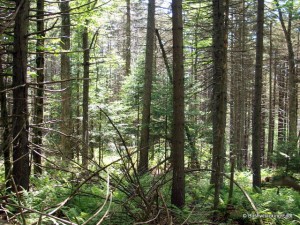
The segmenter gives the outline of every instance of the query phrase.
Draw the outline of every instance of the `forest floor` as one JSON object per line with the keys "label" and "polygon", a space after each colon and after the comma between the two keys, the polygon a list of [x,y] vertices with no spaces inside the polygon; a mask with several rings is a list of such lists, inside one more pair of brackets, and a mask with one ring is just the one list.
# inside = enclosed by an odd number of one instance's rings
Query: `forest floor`
{"label": "forest floor", "polygon": [[[258,192],[253,190],[251,184],[252,175],[250,171],[236,172],[235,180],[238,185],[234,185],[234,193],[230,204],[228,204],[229,180],[225,178],[220,198],[220,206],[218,211],[213,211],[213,189],[209,183],[210,173],[206,171],[198,171],[186,173],[186,206],[182,209],[176,209],[170,204],[171,182],[171,172],[153,174],[149,173],[138,179],[130,169],[130,164],[115,160],[109,167],[95,167],[87,173],[82,173],[80,167],[68,168],[62,170],[49,165],[45,165],[46,171],[39,177],[31,177],[31,184],[30,191],[24,191],[20,194],[5,191],[5,186],[1,184],[0,224],[46,224],[75,224],[89,225],[104,224],[120,225],[133,224],[192,224],[256,224],[293,225],[300,224],[300,196],[298,191],[291,187],[283,187],[284,185],[269,181],[277,173],[273,170],[263,170],[261,175],[264,179],[262,189]],[[4,184],[4,172],[1,166],[0,175],[0,182]],[[295,178],[300,175],[294,174]]]}

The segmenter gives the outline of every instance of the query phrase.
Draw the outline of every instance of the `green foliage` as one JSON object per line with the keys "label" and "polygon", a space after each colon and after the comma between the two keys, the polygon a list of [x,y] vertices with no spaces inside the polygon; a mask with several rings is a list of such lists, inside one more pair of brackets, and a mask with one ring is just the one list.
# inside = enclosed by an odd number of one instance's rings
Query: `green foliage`
{"label": "green foliage", "polygon": [[[252,183],[251,179],[253,175],[249,172],[241,172],[236,174],[236,180],[250,196],[254,202],[258,210],[260,216],[265,224],[283,224],[287,225],[296,224],[299,222],[299,212],[300,214],[299,202],[300,198],[299,193],[291,189],[285,188],[281,188],[279,195],[276,187],[272,188],[263,188],[261,193],[253,192],[251,185]],[[232,200],[232,204],[235,208],[233,216],[229,216],[236,221],[248,221],[254,224],[258,217],[251,207],[249,203],[246,199],[242,192],[236,187],[235,188],[234,195]],[[262,176],[271,176],[274,171],[270,170],[262,170]],[[222,193],[226,200],[228,194],[227,190],[228,184],[226,180],[226,185]]]}
{"label": "green foliage", "polygon": [[277,166],[282,167],[284,167],[286,172],[300,172],[299,167],[300,161],[300,157],[299,150],[294,148],[294,144],[287,142],[285,142],[278,145],[275,157],[277,165]]}
{"label": "green foliage", "polygon": [[[176,225],[185,222],[190,223],[196,223],[210,221],[212,215],[213,189],[209,182],[210,176],[210,172],[201,171],[203,172],[192,172],[186,174],[186,207],[181,210],[175,208],[170,204],[171,178],[171,173],[155,175],[149,174],[140,177],[141,190],[146,194],[148,201],[152,209],[161,208],[161,218],[167,218],[166,207],[167,206],[170,214],[172,211],[173,221]],[[265,224],[293,225],[300,223],[300,198],[299,193],[287,188],[280,188],[279,194],[276,188],[262,188],[262,193],[260,194],[253,192],[251,182],[252,175],[250,171],[236,173],[235,179],[250,196],[255,204],[262,219]],[[42,212],[47,213],[54,209],[57,205],[67,199],[81,181],[80,175],[69,175],[60,171],[51,171],[51,173],[44,173],[40,178],[31,177],[32,188],[30,192],[23,192],[22,204],[27,207]],[[155,217],[155,210],[151,215],[145,210],[143,201],[140,197],[135,186],[126,179],[122,179],[113,192],[113,201],[108,216],[102,224],[132,224],[138,221],[142,222]],[[106,181],[96,179],[83,185],[73,198],[63,206],[54,216],[80,224],[88,219],[104,204],[107,192]],[[220,224],[255,224],[257,220],[257,216],[250,204],[238,187],[234,186],[234,193],[232,201],[233,209],[228,213],[227,209],[229,181],[230,180],[226,179],[220,197],[221,203],[219,211],[219,216]],[[37,213],[26,213],[26,221],[31,224],[37,222],[41,216]],[[122,172],[122,164],[116,164],[111,171],[111,177],[113,181]],[[89,224],[94,225],[101,219],[108,208],[107,203],[102,210]],[[60,224],[60,222],[46,216],[42,216],[42,224]],[[14,206],[5,206],[10,216],[14,214],[19,210]],[[269,169],[262,171],[262,176],[272,176],[277,172]],[[17,196],[11,195],[10,202],[19,205]],[[20,214],[16,220],[22,221]],[[104,177],[104,173],[99,175]]]}

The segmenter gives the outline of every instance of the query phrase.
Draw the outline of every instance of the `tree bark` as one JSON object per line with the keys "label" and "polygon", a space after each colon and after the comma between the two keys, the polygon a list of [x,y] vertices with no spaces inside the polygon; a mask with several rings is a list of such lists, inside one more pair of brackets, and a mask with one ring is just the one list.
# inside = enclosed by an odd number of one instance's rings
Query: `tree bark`
{"label": "tree bark", "polygon": [[13,64],[13,113],[12,117],[13,151],[13,178],[18,190],[22,189],[29,190],[29,174],[30,176],[29,160],[28,131],[29,133],[28,110],[28,104],[27,100],[28,96],[28,88],[26,83],[27,75],[27,62],[28,40],[27,34],[29,26],[29,0],[16,0],[16,8],[20,7],[19,12],[16,16],[14,30],[14,41]]}
{"label": "tree bark", "polygon": [[286,82],[287,78],[285,74],[285,69],[283,64],[281,64],[277,67],[279,67],[278,82],[278,125],[277,129],[278,137],[278,142],[277,144],[279,147],[283,145],[286,141],[286,116],[286,96],[285,98]]}
{"label": "tree bark", "polygon": [[183,32],[182,9],[182,0],[172,0],[172,10],[173,14],[172,18],[173,34],[173,115],[172,138],[172,145],[171,149],[172,153],[172,157],[173,175],[172,184],[171,203],[180,208],[184,206],[185,202],[185,187],[184,164],[184,107],[184,77],[183,54]]}
{"label": "tree bark", "polygon": [[83,91],[82,108],[83,112],[82,131],[82,140],[83,144],[82,149],[82,163],[83,167],[87,168],[88,166],[89,150],[89,108],[88,110],[89,104],[89,66],[90,56],[88,33],[88,23],[87,21],[83,31],[82,40],[83,41],[82,45],[84,53],[83,62],[84,69],[83,76],[84,74],[83,87]]}
{"label": "tree bark", "polygon": [[[288,24],[286,28],[286,26],[283,17],[281,8],[280,8],[278,0],[275,0],[279,15],[279,19],[284,33],[288,50],[288,88],[288,119],[289,117],[288,126],[288,138],[289,144],[287,154],[291,157],[297,148],[297,99],[297,84],[296,79],[297,81],[297,76],[295,68],[295,56],[293,47],[292,43],[291,32],[291,25],[293,17],[293,0],[288,6]],[[288,172],[289,163],[287,161],[287,170]]]}
{"label": "tree bark", "polygon": [[[0,95],[1,113],[1,117],[3,129],[2,138],[1,149],[0,151],[4,158],[5,180],[6,188],[9,188],[11,185],[10,181],[11,165],[11,158],[10,160],[11,154],[11,150],[9,130],[9,122],[7,104],[7,99],[6,92],[4,91],[6,87],[6,79],[3,75],[0,78]],[[0,57],[0,73],[3,73],[2,60],[2,52],[1,50]]]}
{"label": "tree bark", "polygon": [[73,155],[71,143],[71,138],[70,136],[72,132],[71,110],[71,82],[69,81],[71,77],[71,71],[70,58],[67,51],[71,50],[70,49],[70,38],[71,34],[70,27],[70,13],[69,15],[70,10],[69,1],[67,0],[61,0],[60,4],[61,14],[61,21],[62,19],[61,28],[61,46],[62,50],[61,57],[61,79],[66,81],[61,83],[61,87],[63,91],[61,95],[61,106],[62,110],[61,115],[62,120],[61,125],[61,132],[63,133],[61,136],[61,145],[63,157],[68,159],[73,158]]}
{"label": "tree bark", "polygon": [[267,160],[267,164],[270,168],[271,167],[273,166],[273,162],[272,157],[273,159],[274,143],[274,126],[275,128],[274,119],[275,108],[276,96],[276,89],[275,91],[276,83],[276,73],[273,74],[273,42],[272,37],[273,33],[273,29],[272,28],[273,24],[271,21],[270,26],[270,31],[269,35],[270,40],[269,53],[269,114],[268,135],[268,143]]}
{"label": "tree bark", "polygon": [[44,38],[45,38],[44,13],[44,0],[37,0],[37,12],[36,16],[37,20],[37,30],[40,34],[37,38],[36,48],[37,54],[36,58],[37,76],[37,81],[38,85],[37,87],[36,94],[34,102],[35,102],[34,115],[34,122],[35,126],[33,129],[33,138],[32,140],[34,144],[33,154],[34,168],[34,174],[38,175],[42,173],[41,164],[42,163],[41,156],[42,137],[43,135],[42,131],[39,127],[43,123],[44,111],[44,65],[44,47],[45,43]]}
{"label": "tree bark", "polygon": [[138,170],[139,174],[144,174],[148,169],[149,148],[150,122],[150,116],[151,100],[152,84],[153,72],[154,48],[155,26],[155,0],[149,0],[148,11],[147,34],[146,46],[145,67],[144,81],[143,96],[142,122],[141,133],[141,137],[139,151],[140,156],[139,159]]}
{"label": "tree bark", "polygon": [[261,138],[262,118],[261,114],[262,94],[262,80],[263,72],[262,74],[263,62],[263,36],[264,14],[264,0],[258,0],[257,11],[257,20],[256,43],[256,56],[255,79],[254,102],[253,106],[252,129],[252,159],[253,181],[253,188],[261,188],[261,172],[260,168],[261,164]]}
{"label": "tree bark", "polygon": [[131,73],[131,5],[130,0],[126,0],[126,53],[125,51],[126,58],[125,56],[126,64],[126,74],[128,77]]}
{"label": "tree bark", "polygon": [[225,150],[225,131],[226,121],[227,87],[226,59],[226,48],[225,43],[227,39],[225,36],[226,31],[225,26],[225,0],[214,0],[213,3],[213,86],[212,109],[213,137],[213,150],[212,155],[213,159],[212,164],[212,170],[214,171],[211,175],[211,183],[213,183],[215,188],[214,197],[214,209],[217,209],[219,204],[219,199],[222,176],[221,174],[223,170]]}
{"label": "tree bark", "polygon": [[166,52],[164,48],[163,41],[162,43],[161,37],[159,33],[159,30],[158,29],[154,30],[156,31],[156,35],[159,43],[160,48],[162,52],[162,55],[164,62],[167,72],[168,77],[170,82],[173,83],[173,80],[171,68],[169,65],[169,64]]}

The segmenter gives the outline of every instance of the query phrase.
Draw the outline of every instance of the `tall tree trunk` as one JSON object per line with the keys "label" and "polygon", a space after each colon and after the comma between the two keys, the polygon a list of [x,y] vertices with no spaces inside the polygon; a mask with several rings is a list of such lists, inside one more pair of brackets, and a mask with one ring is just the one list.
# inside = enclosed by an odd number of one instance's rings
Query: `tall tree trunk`
{"label": "tall tree trunk", "polygon": [[245,108],[245,122],[244,137],[243,155],[243,166],[244,168],[248,168],[249,164],[249,139],[250,133],[252,112],[251,107],[252,104],[250,102],[252,98],[251,99],[252,94],[248,92],[247,94]]}
{"label": "tall tree trunk", "polygon": [[[200,164],[198,159],[199,155],[199,152],[196,146],[196,138],[197,132],[190,132],[188,125],[185,125],[185,131],[188,141],[190,148],[190,167],[193,168],[200,168]],[[195,83],[195,84],[200,82],[198,76],[199,51],[198,43],[199,41],[197,31],[198,33],[198,29],[194,29],[194,48],[195,48],[192,53],[192,60],[191,77],[192,81],[191,82]],[[195,112],[199,109],[197,109],[198,105],[198,99],[199,93],[195,93],[194,95],[193,93],[193,102],[194,103],[190,104],[191,109],[190,107],[191,112]],[[195,126],[197,126],[198,120],[198,116],[194,115],[191,115],[190,120],[191,124],[195,124]],[[199,26],[199,19],[201,14],[197,13],[196,17],[195,26]]]}
{"label": "tall tree trunk", "polygon": [[265,163],[265,125],[266,125],[265,121],[266,117],[265,108],[265,102],[264,89],[264,88],[262,83],[262,94],[261,111],[261,122],[260,139],[261,137],[260,143],[261,161],[261,166],[264,167]]}
{"label": "tall tree trunk", "polygon": [[[81,108],[79,103],[80,101],[81,92],[80,91],[80,83],[81,82],[76,82],[76,103],[77,101],[76,108],[76,136],[79,137],[80,137],[82,133],[81,132],[81,120],[79,119],[81,115],[80,108]],[[81,148],[80,141],[77,141],[76,145],[75,149],[76,148],[75,152],[76,156],[75,156],[78,163],[79,163],[80,159],[80,154]],[[80,68],[79,70],[80,65],[77,65],[77,69],[76,76],[77,80],[79,81],[80,77]]]}
{"label": "tall tree trunk", "polygon": [[[231,161],[236,160],[237,169],[242,170],[243,166],[243,156],[244,152],[243,150],[245,139],[244,140],[245,118],[246,120],[245,106],[247,97],[246,93],[245,76],[245,38],[246,34],[245,27],[245,2],[241,1],[236,7],[232,9],[232,23],[236,24],[234,29],[231,33],[231,64],[231,68],[230,103],[231,108],[230,113],[230,133],[231,131],[230,140],[230,149],[232,154]],[[237,12],[243,12],[240,14],[236,15]]]}
{"label": "tall tree trunk", "polygon": [[[189,145],[191,150],[190,158],[191,164],[190,162],[191,168],[199,168],[200,166],[200,164],[198,158],[198,153],[195,144],[195,139],[189,129],[188,125],[185,125],[184,128]],[[163,45],[158,29],[156,29],[156,34],[157,36],[164,61],[168,76],[170,82],[173,83],[173,80],[171,68],[170,68],[166,53],[166,52]],[[167,138],[167,124],[168,118],[166,114],[165,127],[165,135]],[[166,145],[167,141],[165,141],[165,155],[167,155],[166,152]],[[194,76],[196,76],[197,72],[196,68]],[[197,59],[195,63],[195,68],[196,66]],[[197,119],[193,117],[194,121],[195,120]],[[195,99],[196,101],[196,96]]]}
{"label": "tall tree trunk", "polygon": [[82,108],[83,112],[82,131],[82,140],[83,144],[82,151],[82,163],[83,167],[87,168],[88,167],[89,147],[89,109],[88,111],[89,103],[89,64],[90,56],[88,33],[88,23],[86,20],[86,25],[83,32],[82,38],[83,42],[82,45],[84,53],[83,66],[84,66],[83,79],[84,77],[83,84],[83,97]]}
{"label": "tall tree trunk", "polygon": [[277,126],[278,132],[277,130],[278,136],[278,141],[277,146],[279,147],[283,145],[286,141],[286,128],[285,124],[286,116],[285,89],[286,91],[285,85],[286,87],[286,82],[287,76],[286,78],[284,64],[281,64],[277,67],[279,67],[278,82],[278,127]]}
{"label": "tall tree trunk", "polygon": [[245,4],[243,0],[235,10],[239,12],[243,12],[242,14],[236,17],[234,14],[237,12],[233,11],[232,19],[236,19],[232,23],[237,24],[235,30],[231,32],[231,64],[231,68],[230,103],[231,108],[230,112],[230,131],[231,133],[230,138],[231,162],[236,161],[237,167],[240,171],[242,169],[243,161],[243,152],[244,138],[243,138],[245,126],[245,102],[246,98],[245,87],[244,55],[245,47]]}
{"label": "tall tree trunk", "polygon": [[138,168],[138,172],[141,174],[145,173],[148,169],[149,147],[150,123],[150,114],[151,102],[152,82],[153,72],[154,48],[155,26],[155,0],[149,0],[148,9],[147,35],[146,45],[145,68],[144,80],[143,97],[142,123],[141,133],[141,137],[139,151],[140,154]]}
{"label": "tall tree trunk", "polygon": [[226,34],[225,24],[225,20],[224,16],[225,12],[225,0],[214,0],[213,3],[213,88],[212,111],[213,135],[213,147],[212,158],[213,156],[212,167],[213,171],[211,175],[211,183],[213,183],[215,188],[214,199],[214,208],[217,209],[219,204],[220,186],[221,188],[222,177],[221,173],[223,170],[225,150],[225,131],[226,121],[227,87],[226,59],[225,32]]}
{"label": "tall tree trunk", "polygon": [[128,77],[131,73],[131,5],[130,0],[126,0],[126,53],[125,51],[126,59],[126,74]]}
{"label": "tall tree trunk", "polygon": [[40,33],[37,39],[36,48],[37,54],[36,58],[37,74],[37,82],[38,84],[35,97],[34,120],[35,127],[33,129],[33,139],[32,139],[34,146],[33,152],[34,170],[34,174],[42,174],[41,163],[41,154],[42,138],[43,134],[41,129],[39,127],[43,123],[44,111],[44,52],[44,40],[45,36],[44,19],[44,0],[37,0],[37,12],[36,16],[37,20],[37,32]]}
{"label": "tall tree trunk", "polygon": [[262,79],[263,73],[262,75],[263,61],[263,36],[264,14],[264,0],[258,0],[257,11],[257,21],[256,44],[256,56],[255,79],[255,83],[253,111],[252,124],[253,128],[252,129],[252,159],[253,181],[253,187],[261,188],[261,172],[260,168],[261,164],[261,137],[262,118],[261,114],[262,94]]}
{"label": "tall tree trunk", "polygon": [[[278,0],[275,0],[279,15],[279,19],[284,33],[288,50],[288,88],[288,119],[289,117],[288,126],[288,137],[289,145],[288,149],[287,154],[291,157],[297,148],[297,91],[297,76],[295,68],[295,59],[291,35],[291,25],[293,17],[292,15],[293,5],[293,0],[292,0],[288,6],[288,24],[286,28],[286,26],[283,17],[281,8],[279,4]],[[287,170],[288,172],[289,163],[287,163]]]}
{"label": "tall tree trunk", "polygon": [[62,50],[61,57],[61,81],[62,79],[61,87],[63,91],[61,95],[61,105],[62,111],[61,116],[62,120],[61,125],[61,132],[63,133],[61,136],[61,146],[64,159],[65,158],[73,158],[73,155],[71,143],[71,139],[70,135],[72,134],[71,107],[71,84],[70,80],[71,76],[71,71],[70,58],[68,52],[70,49],[70,38],[71,34],[70,27],[70,8],[68,0],[61,0],[60,4],[61,14],[61,21],[62,19],[61,28],[61,46]]}
{"label": "tall tree trunk", "polygon": [[[231,64],[230,75],[230,92],[229,96],[230,98],[229,102],[230,108],[230,133],[229,131],[230,139],[229,145],[230,147],[230,180],[228,198],[228,205],[231,205],[232,203],[234,180],[235,167],[236,161],[239,162],[239,161],[235,159],[238,159],[238,154],[235,141],[235,135],[236,129],[235,122],[235,116],[234,109],[236,108],[235,105],[237,103],[235,99],[235,95],[236,89],[234,84],[236,84],[234,73],[235,68],[234,67],[234,59],[233,55],[234,43],[234,39],[233,37],[234,35],[232,31],[230,38],[231,38],[230,43],[231,43],[230,50],[231,48],[230,57]],[[232,17],[230,18],[233,18],[233,14]]]}
{"label": "tall tree trunk", "polygon": [[271,21],[270,26],[270,31],[269,36],[270,36],[269,57],[269,111],[268,138],[268,143],[267,160],[267,164],[270,168],[271,167],[273,166],[272,157],[273,159],[274,143],[274,125],[275,127],[274,120],[275,106],[276,92],[275,88],[276,80],[276,73],[274,73],[274,79],[273,76],[273,42],[272,38],[273,32],[272,34],[273,29],[272,28],[273,24]]}
{"label": "tall tree trunk", "polygon": [[14,35],[13,71],[13,113],[12,118],[13,150],[13,178],[18,189],[23,188],[28,191],[29,187],[29,174],[30,176],[29,160],[28,131],[29,133],[28,110],[28,104],[27,100],[28,96],[28,90],[26,82],[27,76],[27,62],[28,40],[27,34],[29,25],[29,0],[16,0],[16,9],[20,6],[19,11],[15,18]]}
{"label": "tall tree trunk", "polygon": [[[173,84],[173,80],[171,68],[169,64],[166,52],[158,29],[155,29],[157,38],[162,54],[162,55],[167,72],[167,73],[169,80],[166,81],[167,86],[166,86],[168,90],[169,83]],[[167,145],[168,147],[168,142],[167,138],[169,129],[168,128],[168,121],[169,119],[168,114],[166,111],[165,118],[165,123],[164,128],[165,132],[164,133],[165,135],[164,148],[165,153],[164,151],[165,160],[168,156],[168,152]],[[169,95],[168,92],[166,92],[165,107],[168,108],[168,99]],[[164,171],[168,170],[167,169],[167,161],[166,159],[164,165]]]}
{"label": "tall tree trunk", "polygon": [[[11,158],[10,160],[11,155],[9,128],[9,122],[7,104],[7,99],[6,92],[4,91],[6,87],[6,79],[3,75],[0,78],[0,95],[1,113],[1,117],[3,129],[2,138],[1,149],[0,151],[3,155],[4,159],[5,175],[5,180],[6,186],[8,189],[11,185],[10,181],[11,167]],[[4,73],[3,72],[2,61],[2,52],[1,50],[0,57],[0,74]]]}
{"label": "tall tree trunk", "polygon": [[184,164],[184,98],[184,77],[183,54],[183,32],[182,9],[182,0],[172,0],[172,9],[173,17],[172,15],[173,37],[173,115],[172,138],[172,157],[173,175],[172,184],[171,203],[180,208],[184,206],[185,202],[185,187]]}
{"label": "tall tree trunk", "polygon": [[242,48],[241,57],[241,67],[240,86],[239,91],[240,95],[239,102],[240,107],[239,108],[239,117],[240,115],[239,121],[240,121],[239,125],[240,127],[238,136],[238,140],[239,146],[238,144],[237,164],[237,168],[240,170],[244,169],[243,168],[243,157],[245,150],[244,148],[245,142],[244,134],[247,116],[246,118],[246,111],[247,91],[246,78],[245,63],[246,41],[246,19],[245,12],[246,8],[245,5],[245,1],[243,0],[240,9],[242,10],[242,14],[241,18],[242,22],[241,29],[240,34],[241,32],[241,50]]}

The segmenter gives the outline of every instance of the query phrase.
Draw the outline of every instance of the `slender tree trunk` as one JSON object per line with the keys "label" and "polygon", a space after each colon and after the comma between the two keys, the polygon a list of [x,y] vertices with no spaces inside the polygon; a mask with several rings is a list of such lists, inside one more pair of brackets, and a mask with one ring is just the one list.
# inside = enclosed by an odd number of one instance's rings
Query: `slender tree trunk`
{"label": "slender tree trunk", "polygon": [[246,113],[247,90],[246,79],[245,63],[246,41],[246,32],[245,25],[246,27],[245,10],[246,10],[245,5],[245,1],[243,0],[240,9],[242,10],[242,14],[241,18],[242,22],[241,29],[241,50],[242,48],[241,57],[241,71],[240,82],[239,95],[240,93],[239,103],[240,107],[239,108],[239,121],[240,121],[239,125],[240,127],[238,136],[238,140],[239,146],[238,144],[237,163],[237,168],[240,170],[244,169],[243,168],[243,157],[245,150],[244,148],[245,142],[244,134],[245,130],[246,118],[247,120]]}
{"label": "slender tree trunk", "polygon": [[167,72],[168,77],[170,82],[173,83],[172,73],[171,70],[171,66],[170,68],[166,52],[164,48],[163,43],[160,36],[158,29],[154,30],[156,31],[156,35],[159,43],[160,49],[161,49],[164,62]]}
{"label": "slender tree trunk", "polygon": [[[185,131],[190,147],[190,167],[193,168],[200,168],[200,164],[198,159],[199,155],[199,152],[196,146],[196,138],[197,132],[190,132],[189,127],[186,123],[185,127]],[[195,84],[200,82],[198,78],[198,64],[199,60],[198,33],[197,35],[198,29],[194,29],[194,48],[192,55],[195,55],[192,58],[191,78],[193,83],[195,83]],[[198,93],[194,93],[196,94],[193,94],[193,102],[190,106],[190,110],[193,112],[197,111],[198,103]],[[194,115],[191,115],[190,120],[191,124],[198,125],[198,116]],[[200,13],[197,13],[196,18],[195,25],[198,26],[199,24]]]}
{"label": "slender tree trunk", "polygon": [[[288,23],[287,27],[286,27],[278,0],[275,0],[279,15],[279,19],[284,33],[288,50],[288,107],[288,119],[289,117],[288,126],[288,137],[289,145],[287,155],[292,156],[293,152],[295,152],[297,148],[297,96],[297,76],[295,68],[295,56],[292,43],[291,32],[291,25],[293,17],[292,15],[293,5],[293,0],[288,7]],[[289,159],[286,166],[287,172],[289,168]]]}
{"label": "slender tree trunk", "polygon": [[43,123],[44,111],[44,65],[44,46],[45,42],[44,40],[45,36],[44,15],[44,0],[37,0],[37,12],[36,16],[37,20],[37,30],[40,34],[38,37],[36,45],[37,57],[36,55],[37,77],[37,82],[38,84],[36,92],[35,100],[34,119],[34,123],[36,127],[33,130],[33,139],[32,139],[34,146],[33,152],[34,170],[34,174],[38,175],[42,173],[41,164],[42,163],[41,158],[41,154],[42,138],[43,134],[41,129],[39,127]]}
{"label": "slender tree trunk", "polygon": [[246,168],[250,165],[249,160],[249,140],[251,124],[251,112],[252,112],[251,108],[251,104],[249,99],[253,99],[250,97],[253,96],[249,93],[247,93],[247,95],[245,107],[245,114],[248,114],[244,117],[246,118],[245,121],[244,139],[243,154],[243,167]]}
{"label": "slender tree trunk", "polygon": [[[237,34],[235,36],[233,31],[232,30],[230,43],[231,43],[230,50],[231,48],[230,59],[231,63],[230,78],[230,130],[230,180],[228,198],[228,205],[232,204],[233,191],[234,185],[234,178],[235,172],[236,162],[240,162],[241,149],[238,149],[238,141],[236,137],[237,137],[237,112],[238,106],[237,108],[238,103],[240,103],[237,98],[238,94],[237,94],[239,82],[237,82],[237,77],[242,74],[237,73],[238,70],[235,65],[240,66],[236,61],[234,55],[234,49],[236,48],[235,43],[240,43],[239,40],[237,42],[234,38]],[[238,32],[238,39],[242,38],[239,36],[240,32],[239,32]],[[230,17],[233,19],[233,15]],[[240,57],[239,54],[238,57]],[[237,48],[239,47],[238,45]]]}
{"label": "slender tree trunk", "polygon": [[277,130],[278,136],[278,141],[277,146],[279,147],[283,145],[286,141],[286,131],[285,127],[286,113],[285,101],[286,79],[284,65],[280,64],[282,65],[279,65],[278,84],[278,132]]}
{"label": "slender tree trunk", "polygon": [[[185,124],[184,128],[191,150],[191,156],[190,154],[191,162],[191,167],[194,168],[199,168],[200,166],[198,158],[197,150],[195,144],[195,139],[191,133],[188,126],[186,125]],[[171,83],[173,83],[173,80],[171,68],[170,68],[166,53],[166,52],[163,45],[158,29],[156,29],[156,34],[157,36],[164,61],[167,72],[168,77]],[[168,119],[166,115],[166,117],[165,124],[166,122],[165,131],[165,135],[167,138],[167,121]]]}
{"label": "slender tree trunk", "polygon": [[263,84],[262,87],[262,94],[261,111],[261,122],[260,139],[261,137],[260,143],[261,161],[261,166],[264,167],[265,163],[265,127],[266,123],[265,121],[266,117],[265,108],[265,103],[264,89]]}
{"label": "slender tree trunk", "polygon": [[269,118],[268,131],[269,129],[268,136],[268,144],[267,161],[267,165],[271,168],[273,164],[272,161],[274,146],[274,113],[275,109],[274,105],[275,99],[275,85],[272,84],[275,83],[276,79],[273,79],[273,46],[272,33],[273,29],[272,28],[273,24],[271,21],[270,26],[270,31],[269,35],[270,37],[269,56],[269,105]]}
{"label": "slender tree trunk", "polygon": [[260,168],[261,164],[261,139],[262,119],[261,115],[262,93],[262,79],[263,73],[262,75],[263,61],[263,36],[264,14],[264,0],[258,0],[257,11],[257,21],[256,44],[256,56],[255,79],[255,83],[253,111],[252,124],[253,128],[252,133],[252,159],[253,181],[253,188],[261,188],[261,172]]}
{"label": "slender tree trunk", "polygon": [[[166,81],[167,86],[167,90],[169,89],[169,81],[172,85],[173,84],[173,80],[172,73],[164,46],[158,29],[155,29],[157,38],[162,54],[162,55],[167,72],[168,78],[169,80]],[[168,144],[167,135],[168,137],[168,123],[169,117],[168,119],[168,114],[166,111],[165,120],[165,127],[164,125],[165,130],[164,135],[165,133],[164,150],[165,161],[164,166],[164,171],[168,170],[167,169],[167,162],[168,152],[167,148]],[[166,96],[165,105],[166,109],[168,109],[168,99],[169,95],[168,92],[166,92]]]}
{"label": "slender tree trunk", "polygon": [[29,189],[29,174],[30,176],[29,160],[28,131],[29,133],[28,110],[28,90],[26,82],[27,76],[27,62],[28,40],[27,34],[29,25],[29,0],[16,0],[16,8],[20,7],[19,11],[15,18],[14,35],[13,71],[13,113],[12,117],[13,151],[13,179],[20,191],[20,188]]}
{"label": "slender tree trunk", "polygon": [[173,175],[172,184],[171,203],[180,208],[184,206],[185,202],[185,187],[184,164],[184,98],[184,77],[183,54],[183,32],[182,9],[182,0],[172,0],[172,9],[173,17],[172,15],[173,37],[173,116],[172,139],[172,157]]}
{"label": "slender tree trunk", "polygon": [[227,98],[227,85],[226,62],[226,56],[225,35],[226,31],[225,26],[225,20],[224,16],[225,12],[225,0],[214,0],[213,3],[213,88],[212,111],[213,135],[213,147],[212,158],[213,156],[212,167],[213,171],[211,177],[211,183],[213,183],[215,188],[214,199],[214,209],[217,209],[219,204],[219,198],[222,179],[221,173],[223,170],[222,166],[224,165],[225,143],[226,110]]}
{"label": "slender tree trunk", "polygon": [[[81,92],[80,91],[80,82],[76,82],[76,103],[77,101],[76,108],[76,133],[77,137],[80,137],[82,133],[81,132],[80,127],[81,129],[81,120],[79,119],[81,115],[80,108],[81,108],[79,103],[80,101]],[[80,160],[80,156],[81,146],[80,141],[77,141],[76,146],[76,151],[75,149],[76,155],[76,159],[79,164]],[[78,81],[80,78],[80,68],[79,70],[80,65],[77,65],[77,72],[76,77]]]}
{"label": "slender tree trunk", "polygon": [[126,53],[125,51],[126,57],[126,74],[128,77],[131,73],[131,5],[130,0],[126,0]]}
{"label": "slender tree trunk", "polygon": [[196,168],[200,168],[200,166],[198,158],[198,154],[197,149],[195,145],[195,139],[188,126],[186,124],[185,127],[185,131],[190,148],[191,151],[190,156],[190,167],[195,169]]}
{"label": "slender tree trunk", "polygon": [[68,52],[70,49],[70,38],[71,34],[70,27],[70,8],[68,0],[61,0],[60,4],[61,12],[61,21],[62,19],[61,28],[61,47],[63,52],[61,54],[61,79],[64,81],[60,84],[63,91],[61,95],[62,100],[61,105],[62,111],[61,116],[62,120],[61,125],[61,132],[63,133],[61,136],[61,146],[64,159],[65,158],[73,158],[73,155],[70,135],[72,134],[71,107],[71,84],[70,80],[71,76],[71,71],[70,58]]}
{"label": "slender tree trunk", "polygon": [[[11,155],[9,128],[9,122],[7,104],[7,99],[6,92],[4,91],[6,87],[6,79],[3,75],[0,78],[0,95],[1,113],[1,117],[3,129],[2,137],[1,150],[0,150],[3,155],[4,159],[5,174],[5,178],[6,188],[12,187],[11,186],[10,180],[11,168],[11,158],[10,160]],[[0,74],[4,73],[3,72],[2,63],[2,51],[0,54]]]}
{"label": "slender tree trunk", "polygon": [[[235,115],[234,111],[235,105],[236,102],[234,98],[235,96],[235,90],[234,85],[235,81],[234,70],[234,59],[233,55],[234,43],[233,33],[232,31],[230,38],[231,36],[230,44],[231,42],[230,50],[231,48],[230,59],[231,63],[230,78],[230,93],[229,97],[230,97],[229,103],[230,105],[230,134],[229,132],[230,138],[230,180],[228,198],[228,205],[232,205],[233,189],[234,185],[233,180],[234,182],[235,165],[237,160],[236,159],[238,155],[236,147],[234,135],[236,131],[235,126]],[[232,17],[230,18],[233,18],[233,14]]]}
{"label": "slender tree trunk", "polygon": [[84,78],[83,83],[83,97],[82,108],[83,112],[82,131],[82,140],[83,144],[82,151],[82,163],[83,167],[87,168],[88,166],[89,150],[89,108],[88,110],[89,104],[89,64],[90,56],[88,33],[88,23],[86,20],[86,25],[83,32],[82,38],[83,42],[82,45],[84,53],[83,62],[84,70],[83,74]]}
{"label": "slender tree trunk", "polygon": [[149,0],[148,11],[147,35],[146,46],[145,72],[144,78],[143,101],[142,121],[141,136],[139,152],[140,154],[138,168],[138,172],[141,174],[145,173],[148,169],[148,163],[149,153],[150,145],[149,147],[150,124],[150,112],[151,102],[152,82],[153,72],[154,48],[155,26],[155,0]]}

